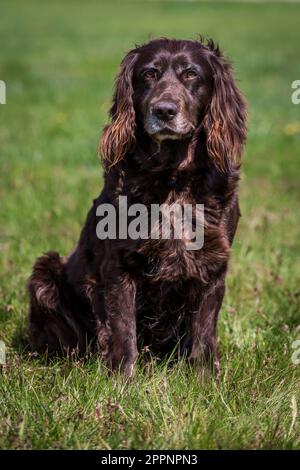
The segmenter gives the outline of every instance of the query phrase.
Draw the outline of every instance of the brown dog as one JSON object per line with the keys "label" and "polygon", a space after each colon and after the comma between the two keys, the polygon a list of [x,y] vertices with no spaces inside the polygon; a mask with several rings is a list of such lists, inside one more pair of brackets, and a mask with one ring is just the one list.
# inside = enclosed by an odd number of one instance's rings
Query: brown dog
{"label": "brown dog", "polygon": [[[109,369],[122,368],[127,376],[131,376],[140,346],[149,346],[154,353],[167,353],[175,347],[190,360],[215,358],[217,319],[225,291],[225,279],[230,252],[239,217],[237,188],[241,155],[246,136],[246,105],[233,79],[230,67],[216,46],[211,42],[158,39],[129,52],[122,62],[110,113],[111,121],[104,130],[101,142],[101,150],[105,171],[105,183],[101,195],[94,201],[75,251],[66,259],[51,251],[37,260],[29,284],[31,301],[30,328],[33,347],[40,352],[56,353],[74,348],[83,352],[89,343],[100,351]],[[109,203],[117,207],[118,196],[127,196],[128,204],[140,203],[148,207],[152,204],[204,204],[204,244],[201,250],[188,250],[185,239],[125,239],[121,238],[101,240],[97,237],[97,206]]]}

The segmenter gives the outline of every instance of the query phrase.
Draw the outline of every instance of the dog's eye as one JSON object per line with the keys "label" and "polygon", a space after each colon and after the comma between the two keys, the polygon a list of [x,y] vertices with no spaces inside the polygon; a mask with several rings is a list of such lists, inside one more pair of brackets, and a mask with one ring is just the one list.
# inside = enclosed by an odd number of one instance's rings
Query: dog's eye
{"label": "dog's eye", "polygon": [[197,77],[197,74],[195,70],[191,69],[188,69],[184,71],[182,75],[183,77],[183,79],[187,80],[191,80]]}
{"label": "dog's eye", "polygon": [[158,76],[158,71],[156,69],[152,68],[153,69],[148,69],[145,71],[143,73],[144,78],[146,78],[148,80],[157,80]]}

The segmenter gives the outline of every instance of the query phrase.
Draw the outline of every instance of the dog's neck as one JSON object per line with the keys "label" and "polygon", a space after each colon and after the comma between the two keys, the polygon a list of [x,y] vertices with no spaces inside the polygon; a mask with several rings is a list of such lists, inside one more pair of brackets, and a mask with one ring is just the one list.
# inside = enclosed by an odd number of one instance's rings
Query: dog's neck
{"label": "dog's neck", "polygon": [[150,170],[155,174],[163,173],[164,174],[169,173],[171,178],[177,173],[189,171],[193,171],[195,165],[195,161],[197,150],[197,139],[192,136],[187,138],[174,140],[172,139],[166,139],[159,142],[154,140],[147,136],[147,138],[141,139],[142,144],[136,147],[134,154],[134,159],[137,164],[148,170]]}

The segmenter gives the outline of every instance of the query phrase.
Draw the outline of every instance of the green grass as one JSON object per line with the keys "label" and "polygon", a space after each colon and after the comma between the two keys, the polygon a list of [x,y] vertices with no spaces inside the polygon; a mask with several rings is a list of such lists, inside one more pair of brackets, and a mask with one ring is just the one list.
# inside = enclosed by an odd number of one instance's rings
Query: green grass
{"label": "green grass", "polygon": [[[299,78],[300,4],[219,4],[176,1],[106,2],[53,1],[47,4],[33,1],[21,2],[2,0],[0,10],[0,79],[7,83],[7,105],[0,105],[0,283],[0,337],[7,345],[7,366],[0,371],[0,448],[186,448],[300,448],[300,433],[298,413],[300,394],[300,367],[291,362],[291,342],[300,337],[300,266],[299,262],[300,244],[299,127],[289,125],[300,121],[300,106],[291,105],[291,82]],[[24,339],[28,304],[25,285],[35,258],[50,248],[67,255],[76,242],[91,201],[101,190],[102,176],[96,154],[97,142],[106,116],[118,63],[126,50],[152,36],[195,37],[198,33],[214,37],[234,62],[240,85],[250,104],[250,129],[241,182],[241,206],[243,215],[235,242],[228,282],[228,288],[219,323],[219,344],[222,355],[222,370],[220,378],[205,380],[182,364],[169,368],[164,364],[140,362],[135,380],[127,385],[118,377],[108,377],[96,358],[85,361],[58,361],[47,365],[27,354]]]}

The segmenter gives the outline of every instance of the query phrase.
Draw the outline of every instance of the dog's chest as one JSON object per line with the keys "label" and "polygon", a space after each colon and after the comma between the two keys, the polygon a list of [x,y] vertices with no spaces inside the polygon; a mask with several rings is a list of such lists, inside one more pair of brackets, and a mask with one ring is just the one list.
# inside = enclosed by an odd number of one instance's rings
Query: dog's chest
{"label": "dog's chest", "polygon": [[[146,179],[145,174],[139,178],[128,178],[124,187],[124,194],[128,194],[129,205],[142,205],[147,209],[146,216],[143,220],[147,222],[146,237],[142,238],[134,245],[137,252],[143,260],[140,267],[141,274],[150,282],[185,280],[195,278],[207,283],[211,272],[219,269],[221,263],[228,259],[230,251],[229,243],[224,235],[224,229],[221,222],[222,214],[222,207],[213,180],[207,173],[198,175],[183,173],[176,175],[151,179],[151,175]],[[152,218],[153,213],[157,215]]]}
{"label": "dog's chest", "polygon": [[206,216],[205,211],[205,203],[196,201],[192,194],[180,193],[172,190],[161,206],[160,217],[149,220],[151,228],[148,239],[141,241],[138,251],[145,258],[144,273],[145,277],[151,282],[184,280],[196,278],[206,282],[209,269],[207,265],[210,251],[214,250],[214,261],[216,265],[224,259],[228,251],[224,244],[222,233],[218,223],[219,219],[218,206],[211,204]]}

